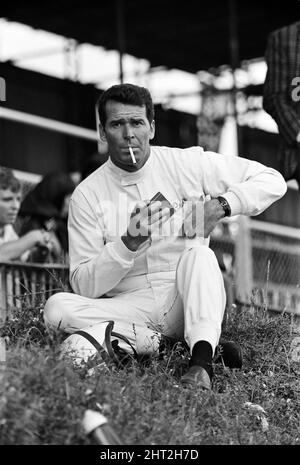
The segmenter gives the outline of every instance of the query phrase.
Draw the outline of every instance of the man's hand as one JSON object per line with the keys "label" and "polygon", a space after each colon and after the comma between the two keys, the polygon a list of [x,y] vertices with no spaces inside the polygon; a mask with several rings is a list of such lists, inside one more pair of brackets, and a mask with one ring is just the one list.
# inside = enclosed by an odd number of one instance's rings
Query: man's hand
{"label": "man's hand", "polygon": [[183,207],[184,219],[179,236],[186,237],[192,239],[196,237],[208,237],[211,232],[215,227],[219,220],[225,216],[224,210],[217,199],[211,199],[209,195],[205,202],[202,200],[186,200]]}
{"label": "man's hand", "polygon": [[130,222],[128,226],[126,234],[122,236],[122,240],[128,249],[135,251],[145,242],[151,237],[151,230],[155,229],[161,225],[170,218],[169,207],[161,208],[162,204],[160,201],[151,202],[147,201],[143,201],[138,203],[137,203],[130,217]]}
{"label": "man's hand", "polygon": [[204,205],[204,238],[208,237],[219,221],[220,219],[224,218],[225,214],[225,213],[220,203],[217,199],[211,199],[213,200],[206,201]]}

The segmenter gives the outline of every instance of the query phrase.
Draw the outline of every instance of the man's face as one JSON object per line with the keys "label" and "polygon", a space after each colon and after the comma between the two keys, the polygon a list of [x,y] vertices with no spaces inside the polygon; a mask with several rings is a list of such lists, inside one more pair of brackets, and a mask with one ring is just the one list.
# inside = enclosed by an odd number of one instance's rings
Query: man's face
{"label": "man's face", "polygon": [[[107,142],[109,155],[113,163],[117,166],[129,172],[139,170],[146,162],[150,154],[150,140],[153,139],[155,131],[154,125],[154,121],[150,124],[146,115],[146,107],[124,104],[110,100],[106,104],[106,114],[107,118],[105,128],[100,127],[101,139]],[[129,150],[129,145],[131,146],[136,160],[136,164],[133,163]]]}
{"label": "man's face", "polygon": [[0,189],[0,227],[1,227],[7,224],[11,224],[15,222],[17,215],[19,211],[21,199],[21,192],[13,192],[9,189]]}

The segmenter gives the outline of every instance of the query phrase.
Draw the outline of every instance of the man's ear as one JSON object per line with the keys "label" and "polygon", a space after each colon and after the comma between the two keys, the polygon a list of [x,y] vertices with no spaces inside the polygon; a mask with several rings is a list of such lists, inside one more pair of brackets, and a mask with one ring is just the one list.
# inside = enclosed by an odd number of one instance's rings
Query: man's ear
{"label": "man's ear", "polygon": [[104,129],[102,125],[101,124],[100,122],[99,124],[99,135],[100,139],[102,142],[106,142],[106,134]]}
{"label": "man's ear", "polygon": [[152,140],[154,138],[155,134],[155,122],[153,119],[151,126],[150,124],[151,129],[150,136],[150,140]]}

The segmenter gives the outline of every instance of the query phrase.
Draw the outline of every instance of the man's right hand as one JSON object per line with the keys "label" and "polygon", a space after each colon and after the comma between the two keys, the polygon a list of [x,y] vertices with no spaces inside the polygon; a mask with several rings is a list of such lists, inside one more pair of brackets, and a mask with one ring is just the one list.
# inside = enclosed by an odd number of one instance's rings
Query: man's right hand
{"label": "man's right hand", "polygon": [[170,211],[168,207],[162,208],[162,202],[158,201],[153,202],[145,201],[137,203],[130,217],[130,222],[128,226],[126,234],[121,237],[123,242],[129,250],[134,251],[138,250],[139,247],[150,238],[152,229],[156,228],[170,218]]}

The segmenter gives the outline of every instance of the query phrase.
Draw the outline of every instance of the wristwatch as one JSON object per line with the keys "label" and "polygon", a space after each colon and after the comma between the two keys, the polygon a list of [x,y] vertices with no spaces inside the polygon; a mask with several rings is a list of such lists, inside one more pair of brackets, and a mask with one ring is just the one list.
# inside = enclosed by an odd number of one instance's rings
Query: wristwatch
{"label": "wristwatch", "polygon": [[221,196],[220,195],[217,199],[221,205],[224,211],[226,217],[231,215],[231,209],[229,204],[225,198]]}

